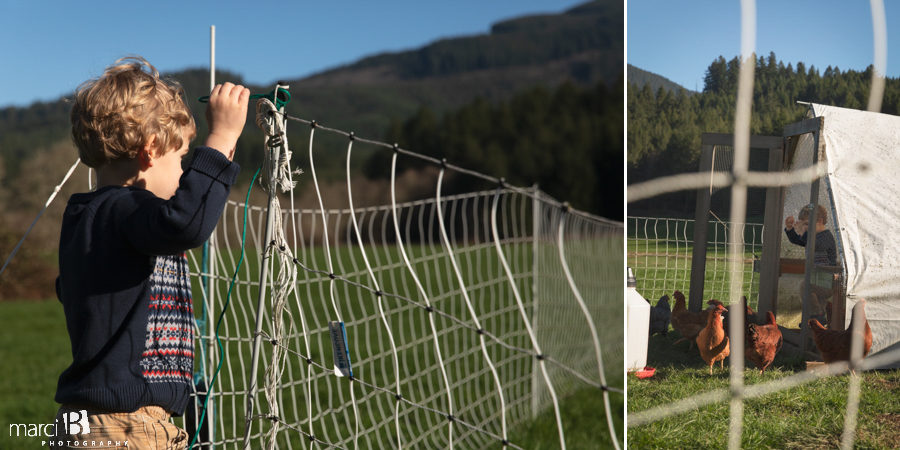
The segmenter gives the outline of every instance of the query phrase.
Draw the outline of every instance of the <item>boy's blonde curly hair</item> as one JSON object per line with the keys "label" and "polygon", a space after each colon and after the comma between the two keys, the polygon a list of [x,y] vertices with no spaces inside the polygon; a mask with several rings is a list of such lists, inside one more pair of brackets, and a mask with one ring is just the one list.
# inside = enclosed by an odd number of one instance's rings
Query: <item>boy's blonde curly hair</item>
{"label": "boy's blonde curly hair", "polygon": [[[816,205],[817,213],[817,222],[820,221],[824,224],[827,224],[828,216],[827,211],[823,205],[819,204]],[[801,210],[798,215],[798,220],[808,220],[811,214],[812,209],[812,205],[805,205]]]}
{"label": "boy's blonde curly hair", "polygon": [[161,79],[155,67],[138,55],[119,59],[98,78],[86,81],[78,88],[71,113],[72,135],[82,161],[90,167],[97,168],[119,159],[135,159],[152,137],[156,136],[156,145],[161,154],[183,147],[184,139],[191,140],[196,132],[196,125],[184,98],[183,88],[176,81]]}

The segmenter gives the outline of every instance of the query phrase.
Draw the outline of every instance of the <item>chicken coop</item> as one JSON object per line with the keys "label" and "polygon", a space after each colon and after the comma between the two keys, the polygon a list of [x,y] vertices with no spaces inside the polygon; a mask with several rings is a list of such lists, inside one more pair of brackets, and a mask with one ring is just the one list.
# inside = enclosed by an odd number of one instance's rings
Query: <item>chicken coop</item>
{"label": "chicken coop", "polygon": [[[831,329],[845,329],[849,324],[852,307],[861,299],[866,299],[866,314],[873,333],[872,354],[900,348],[900,257],[900,235],[892,236],[900,223],[900,179],[895,172],[900,168],[900,117],[889,115],[809,103],[807,119],[786,125],[782,137],[753,136],[750,148],[766,150],[769,172],[794,171],[819,165],[824,169],[824,176],[811,181],[766,189],[762,256],[753,264],[758,276],[758,315],[773,311],[786,332],[785,339],[800,349],[807,350],[811,347],[806,324],[809,318],[827,316]],[[815,234],[830,233],[834,244],[833,261],[816,260],[816,246],[828,240],[810,239],[804,247],[791,242],[785,231],[785,219],[790,216],[797,218],[806,206],[810,236],[823,211],[825,222]],[[702,226],[694,229],[694,254],[692,260],[690,309],[699,310],[702,303],[706,240]],[[734,144],[730,135],[704,135],[700,171],[711,172],[716,170],[713,154],[719,147],[726,148]],[[700,189],[697,197],[696,224],[708,219],[710,190]]]}

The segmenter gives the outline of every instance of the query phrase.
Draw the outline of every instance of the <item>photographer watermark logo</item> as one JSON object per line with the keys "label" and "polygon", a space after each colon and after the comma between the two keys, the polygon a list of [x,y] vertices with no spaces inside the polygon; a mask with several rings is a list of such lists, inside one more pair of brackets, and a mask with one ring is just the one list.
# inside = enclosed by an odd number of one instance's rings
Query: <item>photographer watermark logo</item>
{"label": "photographer watermark logo", "polygon": [[[107,448],[112,446],[119,447],[129,447],[128,440],[121,441],[111,440],[107,437],[100,439],[90,439],[91,429],[86,410],[63,412],[53,423],[45,424],[9,424],[9,437],[22,437],[41,438],[41,446],[71,448],[91,448],[100,447]],[[102,427],[99,434],[104,435]]]}
{"label": "photographer watermark logo", "polygon": [[90,426],[88,420],[88,415],[86,410],[72,411],[63,413],[60,418],[49,424],[9,424],[9,433],[10,437],[46,437],[51,438],[57,435],[57,429],[61,431],[60,435],[78,435],[90,433]]}

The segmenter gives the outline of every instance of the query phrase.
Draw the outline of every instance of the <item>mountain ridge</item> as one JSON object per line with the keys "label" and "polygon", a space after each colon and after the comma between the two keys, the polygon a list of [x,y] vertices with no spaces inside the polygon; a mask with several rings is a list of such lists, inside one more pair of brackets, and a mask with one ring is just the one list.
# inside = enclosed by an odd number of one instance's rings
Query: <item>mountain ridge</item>
{"label": "mountain ridge", "polygon": [[627,79],[629,84],[633,84],[640,88],[646,85],[650,86],[651,90],[655,92],[661,88],[675,94],[680,91],[684,91],[688,94],[694,94],[698,92],[688,89],[662,75],[639,68],[631,64],[627,64]]}
{"label": "mountain ridge", "polygon": [[[621,29],[622,4],[612,1],[593,1],[572,8],[560,14],[543,14],[529,15],[500,21],[493,24],[489,33],[439,39],[419,48],[394,52],[384,52],[362,58],[354,62],[316,73],[299,79],[308,83],[325,82],[334,77],[341,78],[341,72],[349,70],[373,69],[370,73],[380,74],[388,79],[399,80],[445,75],[474,70],[529,65],[572,56],[584,51],[601,49],[615,52],[617,48],[613,44],[623,38],[616,33],[603,33],[603,28]],[[607,81],[615,81],[617,69],[606,72]],[[520,46],[510,45],[510,41],[516,42]],[[532,39],[523,39],[523,35],[527,35]]]}

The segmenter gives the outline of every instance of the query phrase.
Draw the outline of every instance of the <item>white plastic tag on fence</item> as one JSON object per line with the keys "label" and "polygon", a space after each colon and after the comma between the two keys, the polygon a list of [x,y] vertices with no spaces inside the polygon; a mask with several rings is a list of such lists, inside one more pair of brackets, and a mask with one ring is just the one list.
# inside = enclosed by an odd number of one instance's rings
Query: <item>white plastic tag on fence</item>
{"label": "white plastic tag on fence", "polygon": [[353,376],[350,359],[349,348],[347,344],[346,329],[345,331],[344,322],[334,321],[330,321],[329,326],[330,334],[333,347],[334,370],[337,377]]}

